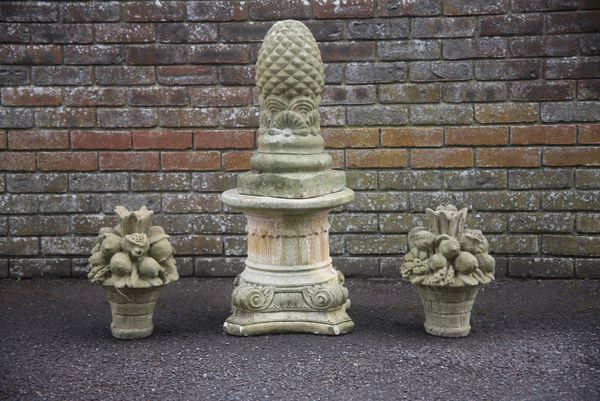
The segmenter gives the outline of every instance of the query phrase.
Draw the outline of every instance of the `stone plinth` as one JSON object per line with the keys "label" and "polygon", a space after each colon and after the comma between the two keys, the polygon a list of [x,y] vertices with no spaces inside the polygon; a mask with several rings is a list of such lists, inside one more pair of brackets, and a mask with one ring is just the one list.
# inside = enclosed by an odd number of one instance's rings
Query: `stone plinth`
{"label": "stone plinth", "polygon": [[350,306],[347,289],[343,285],[345,277],[332,266],[329,250],[329,229],[328,214],[331,209],[350,202],[355,194],[349,189],[309,199],[289,199],[259,196],[243,195],[236,189],[224,192],[222,199],[226,205],[244,212],[247,218],[248,252],[245,269],[236,279],[232,296],[232,313],[223,326],[227,334],[246,336],[259,334],[293,332],[336,335],[346,333],[353,329],[354,324],[346,311]]}
{"label": "stone plinth", "polygon": [[226,333],[234,335],[251,335],[271,333],[296,332],[337,335],[351,331],[355,325],[346,312],[350,305],[342,274],[333,268],[329,252],[329,211],[353,200],[353,192],[345,187],[345,172],[331,169],[332,158],[324,151],[324,141],[320,133],[320,117],[318,108],[324,84],[324,69],[317,43],[308,28],[297,20],[279,21],[270,28],[260,49],[256,65],[256,79],[261,110],[256,151],[251,160],[253,170],[238,176],[238,188],[224,192],[222,200],[226,205],[244,212],[248,220],[248,256],[245,270],[237,277],[232,296],[232,314],[223,326]]}

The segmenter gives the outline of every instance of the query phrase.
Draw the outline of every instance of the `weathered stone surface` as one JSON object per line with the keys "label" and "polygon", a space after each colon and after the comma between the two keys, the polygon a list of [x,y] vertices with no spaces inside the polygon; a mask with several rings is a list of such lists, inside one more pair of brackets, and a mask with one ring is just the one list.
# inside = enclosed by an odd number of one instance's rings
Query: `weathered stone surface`
{"label": "weathered stone surface", "polygon": [[547,169],[545,170],[510,170],[508,173],[508,186],[512,189],[557,189],[568,188],[572,185],[573,179],[573,171],[570,169]]}
{"label": "weathered stone surface", "polygon": [[542,235],[542,250],[546,253],[552,255],[577,256],[589,256],[596,257],[600,256],[600,237],[588,236],[560,235]]}
{"label": "weathered stone surface", "polygon": [[234,277],[241,273],[245,266],[243,257],[235,258],[229,257],[225,258],[219,257],[221,258],[195,258],[194,267],[194,275],[202,277]]}
{"label": "weathered stone surface", "polygon": [[257,171],[238,176],[238,186],[241,194],[293,198],[307,198],[339,191],[344,188],[345,180],[342,173],[329,171],[332,161],[331,157],[324,151],[324,142],[320,134],[320,115],[318,109],[320,97],[324,87],[324,68],[316,41],[306,26],[299,22],[291,20],[275,24],[268,32],[259,52],[256,68],[257,85],[262,114],[258,139],[258,149],[250,161],[252,166]]}
{"label": "weathered stone surface", "polygon": [[507,184],[507,175],[506,171],[500,170],[465,170],[463,171],[450,171],[444,173],[445,183],[446,188],[453,190],[478,189],[493,189],[506,188]]}
{"label": "weathered stone surface", "polygon": [[508,216],[508,227],[511,232],[528,232],[532,233],[557,232],[572,232],[574,225],[574,216],[569,214],[557,213],[513,213]]}
{"label": "weathered stone surface", "polygon": [[536,254],[538,251],[538,240],[537,236],[531,235],[495,235],[488,237],[490,245],[491,252],[501,254]]}
{"label": "weathered stone surface", "polygon": [[555,191],[551,192],[544,192],[542,198],[542,207],[547,210],[565,210],[569,211],[582,210],[596,210],[597,206],[596,205],[600,197],[600,191],[587,191],[583,192],[561,191]]}
{"label": "weathered stone surface", "polygon": [[576,231],[583,233],[600,233],[600,213],[578,213],[576,220]]}
{"label": "weathered stone surface", "polygon": [[575,273],[576,277],[581,278],[585,278],[596,279],[600,278],[600,259],[580,259],[576,260],[575,269]]}
{"label": "weathered stone surface", "polygon": [[530,278],[566,278],[573,277],[574,271],[574,264],[571,259],[551,258],[510,258],[509,263],[509,274],[515,277]]}
{"label": "weathered stone surface", "polygon": [[406,251],[407,244],[406,235],[348,235],[346,238],[346,250],[351,254],[394,254],[401,253]]}
{"label": "weathered stone surface", "polygon": [[378,215],[372,213],[366,214],[344,213],[335,213],[330,215],[331,233],[342,233],[361,232],[366,233],[378,231]]}
{"label": "weathered stone surface", "polygon": [[442,172],[434,171],[410,171],[388,172],[383,171],[379,173],[379,188],[386,190],[425,190],[429,189],[434,190],[442,189],[444,180]]}
{"label": "weathered stone surface", "polygon": [[[225,256],[247,256],[245,267],[235,280],[232,295],[232,313],[224,324],[224,331],[231,335],[243,336],[273,333],[298,332],[337,335],[352,331],[354,324],[346,312],[350,305],[342,274],[331,265],[330,254],[336,252],[335,247],[344,245],[344,237],[337,246],[335,238],[329,236],[330,231],[335,232],[328,220],[328,212],[353,200],[353,192],[345,187],[345,172],[331,170],[332,158],[324,149],[324,141],[320,134],[319,100],[324,87],[324,68],[316,41],[306,26],[296,20],[276,22],[268,32],[258,54],[256,77],[261,111],[257,150],[249,161],[254,170],[238,176],[238,188],[224,192],[221,201],[230,208],[244,212],[247,222],[243,225],[248,237],[224,235],[223,242]],[[357,215],[355,230],[349,220],[343,223],[350,231],[377,230],[377,216]],[[335,102],[355,103],[358,93],[331,90],[323,95]],[[232,230],[200,217],[196,228],[207,231],[228,232]],[[242,228],[241,216],[233,216],[238,225]],[[197,264],[196,271],[206,268]],[[374,87],[370,90],[374,102]]]}
{"label": "weathered stone surface", "polygon": [[368,276],[375,276],[379,275],[379,266],[378,259],[373,257],[335,257],[333,260],[333,265],[347,277]]}
{"label": "weathered stone surface", "polygon": [[409,251],[404,257],[403,262],[399,270],[403,278],[416,285],[425,310],[425,329],[429,334],[448,337],[460,337],[468,335],[470,328],[470,315],[472,306],[480,285],[486,284],[494,279],[495,261],[489,254],[489,244],[481,230],[465,229],[468,208],[458,210],[454,205],[439,206],[434,209],[426,208],[426,225],[412,228],[408,234]]}
{"label": "weathered stone surface", "polygon": [[359,192],[355,194],[355,201],[345,206],[346,210],[351,211],[402,211],[407,209],[408,205],[408,198],[407,194],[398,192],[376,193],[378,192]]}
{"label": "weathered stone surface", "polygon": [[71,274],[71,259],[51,259],[47,258],[39,259],[35,259],[10,259],[9,266],[10,276],[16,278],[50,277],[56,277],[60,278],[69,277]]}

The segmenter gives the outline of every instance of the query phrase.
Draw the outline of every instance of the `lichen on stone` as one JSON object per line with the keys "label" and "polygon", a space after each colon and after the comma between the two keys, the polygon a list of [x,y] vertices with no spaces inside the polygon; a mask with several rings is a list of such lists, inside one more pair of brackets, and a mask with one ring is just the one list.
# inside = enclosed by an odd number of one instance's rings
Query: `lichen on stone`
{"label": "lichen on stone", "polygon": [[115,211],[120,220],[120,224],[113,228],[109,227],[104,227],[100,229],[97,242],[92,250],[92,254],[89,260],[90,271],[87,276],[91,282],[118,288],[145,288],[163,285],[176,280],[179,278],[173,254],[173,248],[169,242],[169,237],[161,226],[152,226],[153,212],[144,207],[136,211],[131,212],[125,207],[117,206]]}
{"label": "lichen on stone", "polygon": [[404,257],[404,262],[400,268],[400,272],[403,278],[414,284],[432,286],[474,286],[488,283],[494,279],[495,261],[489,253],[489,243],[480,230],[464,228],[467,214],[467,208],[459,210],[453,205],[447,206],[438,206],[435,211],[431,209],[426,210],[428,228],[422,227],[413,228],[408,235],[409,251]]}

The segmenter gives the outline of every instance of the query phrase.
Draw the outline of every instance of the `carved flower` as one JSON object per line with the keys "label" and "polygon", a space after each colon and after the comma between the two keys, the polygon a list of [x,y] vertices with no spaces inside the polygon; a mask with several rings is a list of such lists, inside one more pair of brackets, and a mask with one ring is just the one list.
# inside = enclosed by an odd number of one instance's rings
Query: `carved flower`
{"label": "carved flower", "polygon": [[452,205],[444,206],[442,205],[437,207],[435,211],[427,207],[426,212],[427,219],[430,227],[430,231],[437,235],[444,234],[451,236],[457,236],[463,233],[468,209],[464,208],[458,211],[456,207]]}

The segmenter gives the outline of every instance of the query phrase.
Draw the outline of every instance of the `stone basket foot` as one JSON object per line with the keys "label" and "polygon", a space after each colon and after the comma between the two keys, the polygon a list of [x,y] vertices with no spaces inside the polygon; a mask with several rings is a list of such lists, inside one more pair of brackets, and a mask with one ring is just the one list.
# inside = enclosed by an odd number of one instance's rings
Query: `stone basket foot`
{"label": "stone basket foot", "polygon": [[479,289],[479,286],[447,287],[426,286],[418,285],[417,290],[424,307],[426,319],[424,326],[427,333],[437,336],[448,337],[463,337],[468,335],[471,329],[470,322],[471,312],[474,301]]}
{"label": "stone basket foot", "polygon": [[268,334],[289,333],[300,333],[326,335],[339,335],[351,332],[354,328],[354,324],[346,312],[346,305],[333,311],[316,311],[300,312],[296,311],[252,313],[242,312],[237,312],[230,316],[224,324],[224,330],[227,334],[237,336],[251,336]]}
{"label": "stone basket foot", "polygon": [[108,299],[111,306],[112,317],[111,330],[113,337],[120,339],[134,339],[147,337],[153,333],[153,313],[162,286],[148,288],[123,288],[119,289],[112,287],[106,287],[108,294]]}

